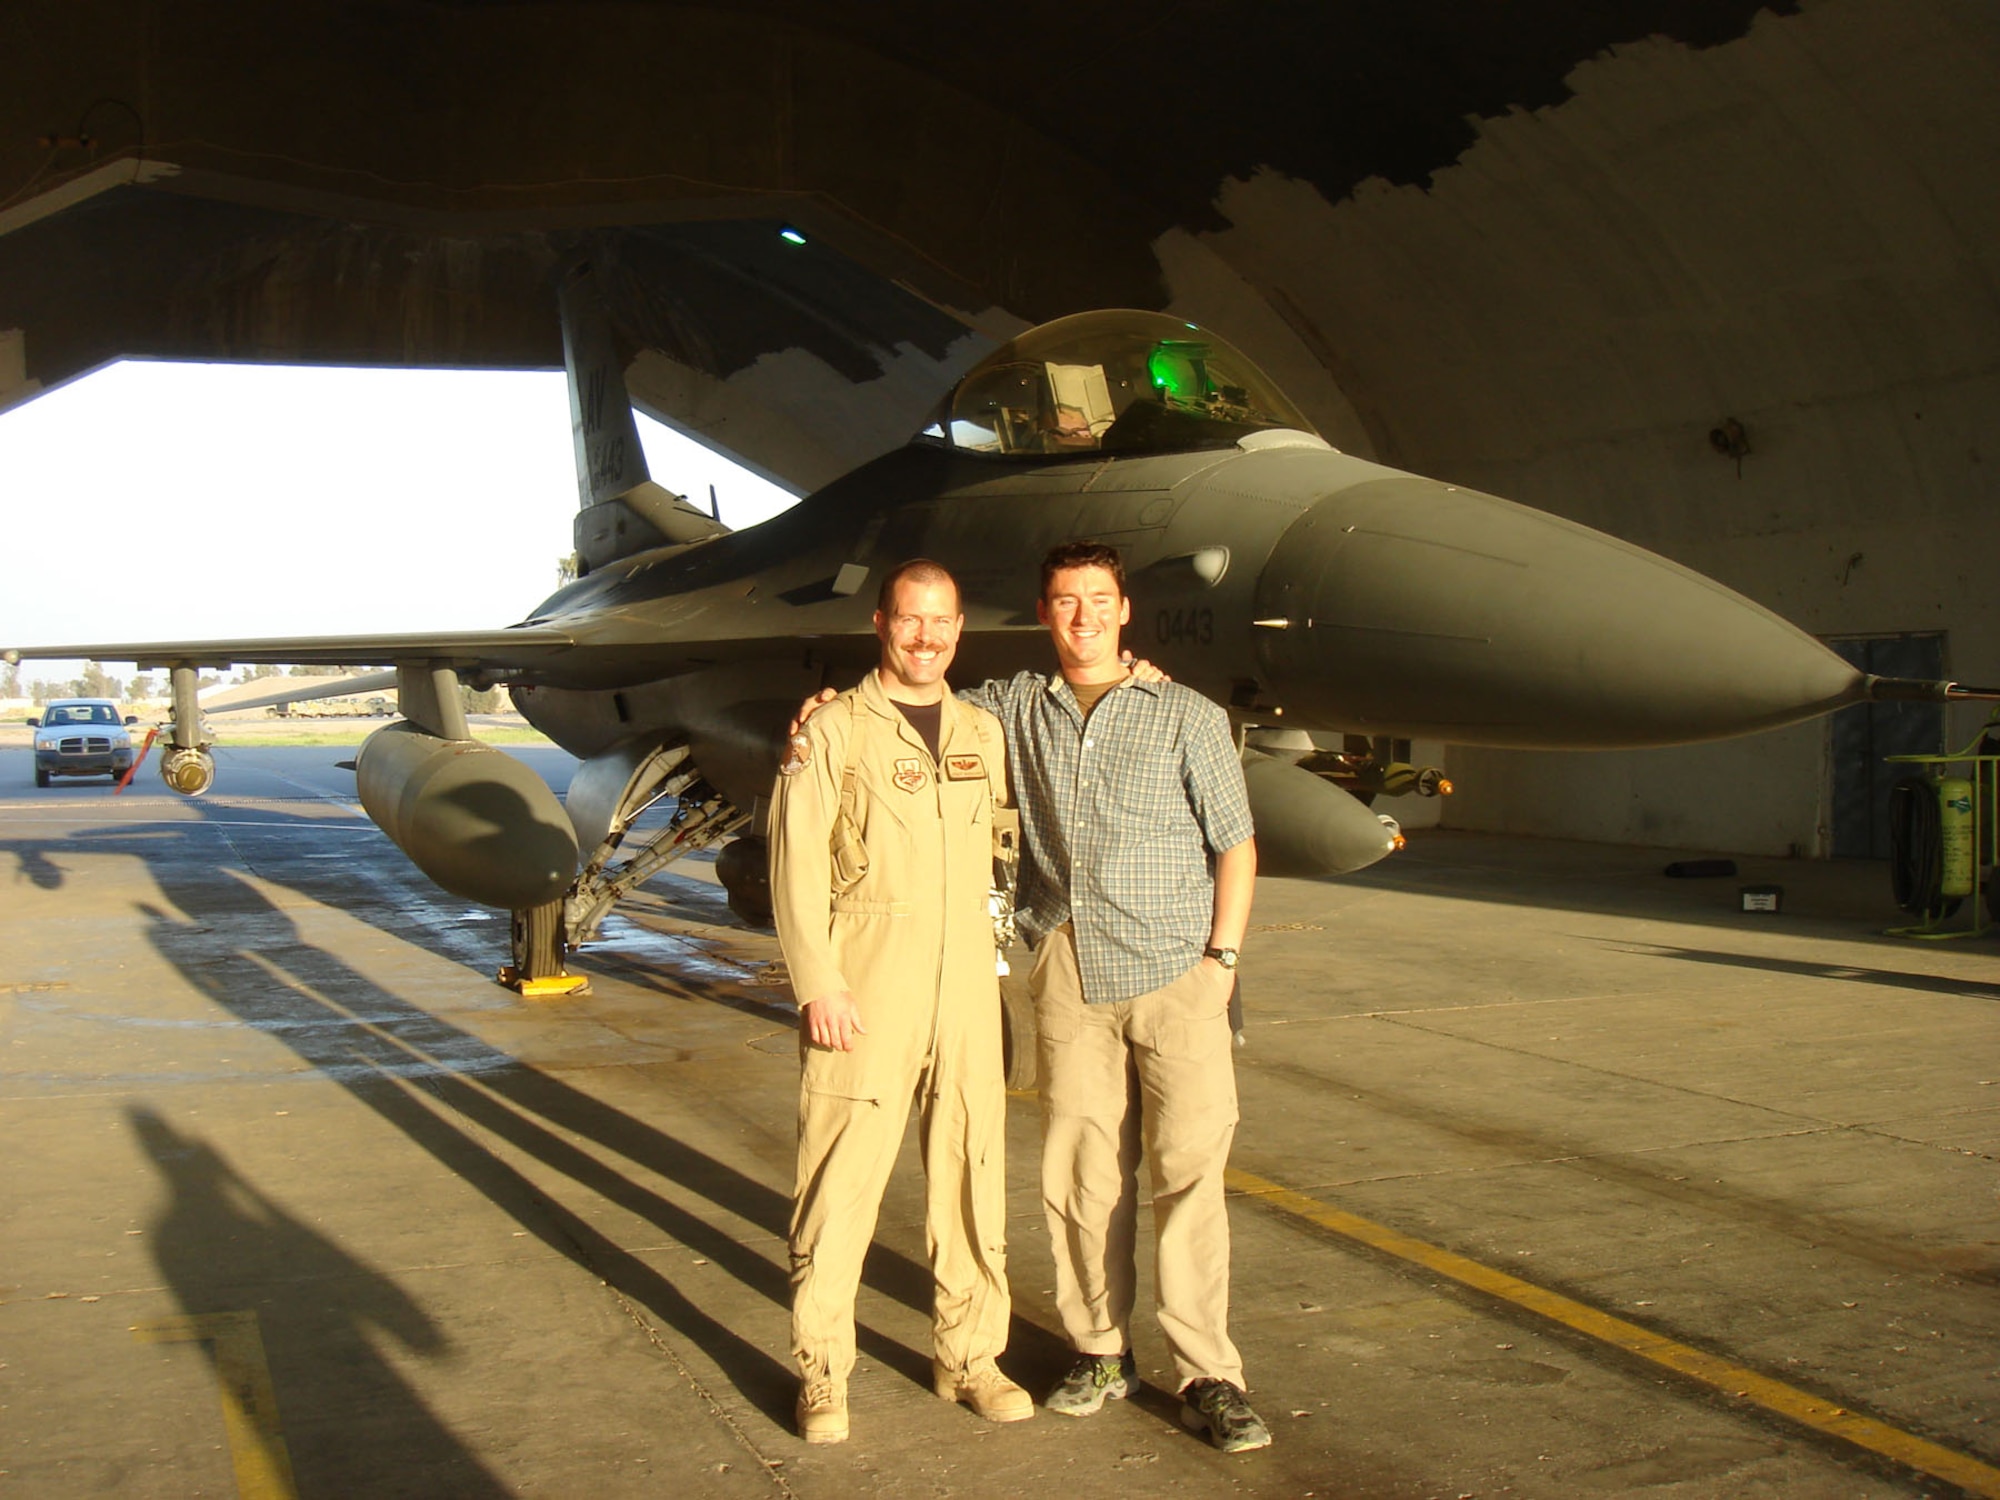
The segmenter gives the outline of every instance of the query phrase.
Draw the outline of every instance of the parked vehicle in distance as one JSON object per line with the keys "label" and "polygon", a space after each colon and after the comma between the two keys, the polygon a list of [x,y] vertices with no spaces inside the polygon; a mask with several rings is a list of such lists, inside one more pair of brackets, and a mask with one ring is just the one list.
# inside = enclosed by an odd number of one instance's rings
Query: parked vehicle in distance
{"label": "parked vehicle in distance", "polygon": [[35,785],[46,789],[54,776],[109,776],[116,780],[132,767],[134,756],[129,726],[137,723],[137,716],[121,715],[116,701],[103,698],[58,699],[46,704],[41,715],[26,720],[34,730]]}

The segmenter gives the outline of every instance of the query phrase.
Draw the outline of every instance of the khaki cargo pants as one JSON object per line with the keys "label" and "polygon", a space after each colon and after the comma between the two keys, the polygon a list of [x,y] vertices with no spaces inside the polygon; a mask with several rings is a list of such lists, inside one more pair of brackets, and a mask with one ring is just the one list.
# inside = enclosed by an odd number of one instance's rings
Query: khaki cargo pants
{"label": "khaki cargo pants", "polygon": [[1030,980],[1036,1001],[1044,1124],[1043,1194],[1055,1263],[1057,1307],[1068,1337],[1079,1353],[1115,1355],[1131,1347],[1130,1328],[1136,1281],[1137,1172],[1142,1152],[1149,1166],[1155,1227],[1157,1311],[1182,1386],[1204,1376],[1244,1386],[1241,1357],[1227,1334],[1230,1245],[1223,1179],[1238,1117],[1228,1006],[1232,978],[1202,963],[1161,989],[1123,1002],[1089,1005],[1083,999],[1072,930],[1066,923],[1043,942]]}

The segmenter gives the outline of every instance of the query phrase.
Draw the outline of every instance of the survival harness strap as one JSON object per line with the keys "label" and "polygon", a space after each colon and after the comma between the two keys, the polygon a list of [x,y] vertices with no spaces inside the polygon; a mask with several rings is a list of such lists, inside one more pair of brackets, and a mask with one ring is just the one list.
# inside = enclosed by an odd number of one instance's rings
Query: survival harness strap
{"label": "survival harness strap", "polygon": [[[870,860],[854,816],[856,778],[864,718],[858,688],[841,695],[849,704],[850,729],[842,771],[838,809],[829,834],[834,893],[843,895],[865,878]],[[1007,804],[1007,786],[998,766],[987,723],[975,719],[973,728],[983,747],[982,761],[991,802],[996,934],[1003,920],[1008,941],[1013,934],[1012,901],[1020,844],[1020,821],[1018,811]]]}
{"label": "survival harness strap", "polygon": [[842,775],[838,809],[830,830],[830,853],[833,890],[835,894],[846,894],[865,877],[869,867],[868,853],[854,819],[855,785],[862,728],[858,689],[840,695],[848,701],[850,726]]}

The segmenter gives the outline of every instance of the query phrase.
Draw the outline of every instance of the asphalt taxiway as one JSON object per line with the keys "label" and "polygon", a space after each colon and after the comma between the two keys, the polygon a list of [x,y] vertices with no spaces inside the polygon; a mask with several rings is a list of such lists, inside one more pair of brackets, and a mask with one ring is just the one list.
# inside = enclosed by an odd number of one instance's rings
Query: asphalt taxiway
{"label": "asphalt taxiway", "polygon": [[[864,1287],[852,1441],[810,1449],[791,1435],[784,1240],[794,1143],[795,1033],[774,939],[735,924],[700,864],[654,881],[577,960],[591,994],[528,1004],[494,984],[505,919],[442,896],[360,815],[341,749],[222,748],[217,791],[190,804],[143,776],[124,797],[95,782],[33,790],[26,750],[0,748],[0,1125],[0,1496],[832,1496],[836,1495],[1813,1496],[2000,1495],[2000,944],[1899,942],[1880,866],[1746,861],[1742,879],[1786,886],[1780,915],[1741,913],[1734,881],[1664,881],[1658,852],[1431,832],[1375,871],[1340,883],[1262,879],[1243,967],[1248,1016],[1235,1165],[1233,1323],[1274,1446],[1225,1458],[1179,1428],[1159,1332],[1142,1310],[1136,1337],[1145,1392],[1097,1417],[990,1426],[930,1394],[919,1171],[908,1153],[886,1200]],[[1036,1182],[1036,1101],[1016,1095],[1009,1125],[1015,1376],[1039,1391],[1064,1369]],[[565,756],[517,749],[562,786]]]}

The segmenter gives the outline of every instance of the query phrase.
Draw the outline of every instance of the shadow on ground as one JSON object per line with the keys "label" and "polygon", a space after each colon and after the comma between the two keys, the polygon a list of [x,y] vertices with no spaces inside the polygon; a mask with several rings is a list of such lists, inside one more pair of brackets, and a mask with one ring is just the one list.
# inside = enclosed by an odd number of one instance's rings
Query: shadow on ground
{"label": "shadow on ground", "polygon": [[[450,1355],[449,1340],[422,1308],[387,1275],[349,1255],[265,1196],[208,1143],[176,1129],[148,1107],[127,1107],[127,1121],[169,1190],[169,1201],[147,1236],[151,1254],[183,1312],[198,1319],[253,1312],[276,1389],[312,1395],[310,1409],[256,1410],[235,1439],[260,1443],[263,1468],[300,1475],[305,1493],[381,1493],[383,1448],[394,1448],[396,1489],[408,1495],[449,1495],[479,1500],[511,1494],[433,1414],[374,1347],[378,1335],[426,1358]],[[214,1338],[199,1342],[225,1392],[245,1383],[243,1370],[227,1368]]]}
{"label": "shadow on ground", "polygon": [[[732,1237],[726,1229],[649,1189],[564,1137],[580,1137],[754,1225],[782,1248],[790,1217],[790,1196],[507,1054],[377,985],[323,949],[303,940],[290,920],[244,881],[235,880],[221,911],[204,903],[211,886],[171,892],[186,918],[144,907],[154,948],[216,1005],[289,1047],[497,1205],[548,1246],[598,1277],[644,1313],[705,1350],[740,1391],[776,1423],[788,1424],[797,1381],[793,1370],[717,1319],[666,1276],[542,1190],[478,1139],[471,1125],[643,1220],[780,1307],[790,1306],[789,1270]],[[873,1289],[927,1315],[933,1286],[928,1268],[877,1243],[869,1255],[865,1281]],[[861,1349],[886,1368],[927,1385],[930,1357],[864,1325],[856,1331]],[[1052,1341],[1038,1330],[1017,1324],[1017,1341],[1031,1347]],[[1059,1363],[1060,1351],[1040,1349],[1037,1364]]]}

